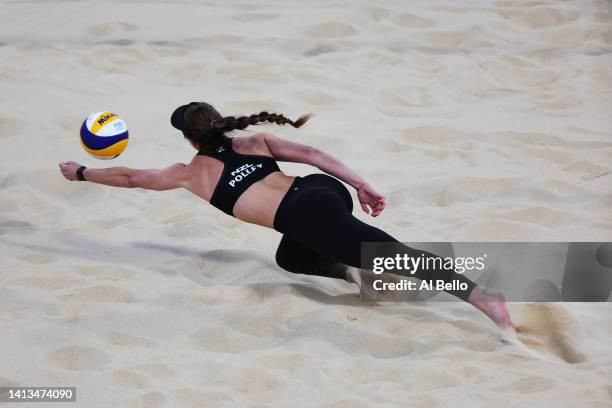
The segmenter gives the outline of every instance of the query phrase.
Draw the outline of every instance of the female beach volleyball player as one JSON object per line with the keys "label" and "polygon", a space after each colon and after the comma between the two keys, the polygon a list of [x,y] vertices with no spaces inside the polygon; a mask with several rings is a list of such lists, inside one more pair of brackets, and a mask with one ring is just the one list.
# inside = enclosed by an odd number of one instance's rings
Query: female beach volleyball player
{"label": "female beach volleyball player", "polygon": [[[361,177],[337,159],[318,149],[285,140],[268,133],[258,133],[250,137],[232,138],[225,134],[236,129],[241,130],[261,122],[271,122],[281,125],[288,124],[299,129],[312,115],[303,115],[294,122],[282,115],[264,112],[255,115],[238,117],[220,115],[214,107],[204,102],[193,102],[175,109],[171,117],[171,122],[198,152],[189,164],[175,164],[162,170],[145,170],[117,167],[102,169],[90,169],[71,161],[59,164],[61,171],[68,180],[80,180],[118,187],[137,187],[153,190],[185,188],[224,212],[241,220],[275,229],[283,235],[276,253],[276,263],[289,272],[343,279],[350,282],[363,283],[369,271],[362,270],[361,242],[394,243],[402,247],[402,251],[413,257],[436,255],[404,246],[388,234],[361,221],[352,215],[353,203],[349,190],[336,177],[355,188],[362,210],[376,218],[385,208],[385,198]],[[421,269],[412,275],[420,279],[462,282],[467,289],[446,291],[473,305],[502,327],[513,327],[503,295],[487,293],[463,275],[440,268]],[[329,174],[313,174],[303,177],[289,176],[280,171],[276,160],[310,164]]]}

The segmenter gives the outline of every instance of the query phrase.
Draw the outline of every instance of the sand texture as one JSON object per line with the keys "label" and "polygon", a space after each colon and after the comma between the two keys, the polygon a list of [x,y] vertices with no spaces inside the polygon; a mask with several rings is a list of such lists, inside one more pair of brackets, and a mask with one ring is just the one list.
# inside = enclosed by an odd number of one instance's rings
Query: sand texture
{"label": "sand texture", "polygon": [[[358,217],[405,241],[612,241],[612,3],[608,1],[237,1],[2,1],[0,7],[0,385],[76,385],[79,407],[319,406],[324,407],[608,407],[612,405],[612,306],[608,303],[511,304],[511,311],[519,329],[517,341],[506,343],[497,328],[476,310],[463,303],[365,305],[354,286],[336,280],[293,275],[278,268],[273,259],[280,234],[229,217],[184,191],[152,192],[64,181],[56,165],[70,159],[90,166],[125,166],[154,168],[191,160],[194,151],[168,123],[174,107],[193,100],[208,101],[226,116],[276,111],[292,118],[313,111],[316,115],[302,130],[272,125],[259,128],[324,150],[341,158],[387,196],[388,207],[379,218]],[[131,131],[126,153],[109,163],[93,159],[79,147],[77,132],[87,113],[110,109],[124,117]],[[280,164],[286,174],[303,175],[319,171],[304,165]]]}

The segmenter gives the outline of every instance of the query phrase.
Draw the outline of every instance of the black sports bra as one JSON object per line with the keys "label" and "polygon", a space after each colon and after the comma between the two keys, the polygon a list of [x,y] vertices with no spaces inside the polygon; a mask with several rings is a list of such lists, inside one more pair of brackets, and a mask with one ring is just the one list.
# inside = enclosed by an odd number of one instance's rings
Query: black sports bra
{"label": "black sports bra", "polygon": [[216,148],[211,151],[199,151],[197,155],[203,155],[215,158],[223,162],[224,168],[211,196],[210,204],[221,210],[229,215],[233,216],[233,207],[238,199],[250,186],[272,173],[280,170],[276,161],[272,157],[261,155],[246,155],[237,153],[232,147],[231,140],[229,142]]}

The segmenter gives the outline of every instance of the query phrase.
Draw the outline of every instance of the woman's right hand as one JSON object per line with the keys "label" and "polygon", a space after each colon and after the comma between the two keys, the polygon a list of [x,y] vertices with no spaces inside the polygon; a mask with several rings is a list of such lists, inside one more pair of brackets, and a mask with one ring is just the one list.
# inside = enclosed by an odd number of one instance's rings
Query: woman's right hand
{"label": "woman's right hand", "polygon": [[357,190],[357,196],[364,212],[374,217],[378,216],[385,208],[385,197],[379,193],[374,190],[368,183],[363,183]]}
{"label": "woman's right hand", "polygon": [[73,161],[69,161],[65,162],[61,162],[59,165],[60,170],[63,176],[68,180],[73,181],[77,181],[77,177],[76,173],[77,169],[81,167],[82,166],[78,163]]}

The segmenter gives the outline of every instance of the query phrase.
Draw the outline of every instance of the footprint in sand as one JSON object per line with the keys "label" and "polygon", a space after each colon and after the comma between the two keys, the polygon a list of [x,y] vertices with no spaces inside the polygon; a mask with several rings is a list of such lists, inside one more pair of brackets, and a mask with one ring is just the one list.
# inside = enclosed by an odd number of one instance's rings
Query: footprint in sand
{"label": "footprint in sand", "polygon": [[390,16],[394,14],[393,10],[385,8],[374,6],[369,6],[365,7],[357,8],[357,15],[366,19],[370,22],[376,23],[380,21],[385,20]]}
{"label": "footprint in sand", "polygon": [[276,13],[252,12],[245,12],[226,17],[231,20],[238,22],[245,22],[266,21],[273,20],[279,18],[280,15]]}
{"label": "footprint in sand", "polygon": [[139,371],[145,373],[150,377],[167,380],[169,378],[176,377],[178,373],[173,369],[166,365],[160,364],[141,364],[143,365],[135,366],[130,367],[134,370]]}
{"label": "footprint in sand", "polygon": [[77,289],[70,293],[59,297],[59,299],[63,301],[92,302],[131,302],[133,299],[133,295],[129,290],[117,287],[100,285],[91,287]]}
{"label": "footprint in sand", "polygon": [[494,31],[488,31],[479,26],[472,26],[459,30],[441,31],[426,31],[422,32],[424,40],[432,47],[437,48],[449,49],[470,43],[483,43],[483,39],[487,39],[486,44],[490,44],[490,40],[500,40],[500,37],[496,35]]}
{"label": "footprint in sand", "polygon": [[[220,406],[237,405],[237,403],[232,394],[224,391],[203,391],[199,388],[180,388],[174,390],[171,395],[173,400],[170,406],[193,407],[201,407],[203,401],[214,401],[214,405]],[[244,394],[250,395],[250,393],[256,390],[254,387],[250,387],[248,393],[244,391]],[[250,381],[258,381],[257,376]],[[248,387],[248,383],[242,386],[244,387]],[[265,389],[262,391],[267,391],[270,389]],[[232,390],[238,388],[231,388]]]}
{"label": "footprint in sand", "polygon": [[557,384],[557,381],[545,377],[539,376],[531,375],[508,384],[504,384],[500,386],[493,388],[494,391],[505,392],[518,392],[522,394],[528,394],[542,392],[550,389]]}
{"label": "footprint in sand", "polygon": [[611,173],[611,169],[590,162],[585,160],[581,160],[573,163],[564,167],[563,170],[586,181],[592,180],[601,177],[606,176]]}
{"label": "footprint in sand", "polygon": [[423,87],[413,87],[398,90],[394,89],[386,89],[381,91],[379,95],[380,99],[386,107],[407,108],[422,108],[435,107],[436,103],[430,91]]}
{"label": "footprint in sand", "polygon": [[527,7],[523,8],[502,8],[498,10],[499,15],[505,19],[524,27],[535,29],[554,27],[560,26],[571,22],[579,18],[581,12],[574,10],[566,10],[558,8],[544,7]]}
{"label": "footprint in sand", "polygon": [[127,39],[115,39],[113,40],[101,41],[96,44],[102,44],[118,46],[127,46],[132,45],[136,42],[135,41]]}
{"label": "footprint in sand", "polygon": [[428,28],[434,26],[435,22],[427,18],[421,17],[417,15],[410,13],[404,13],[402,14],[397,14],[391,17],[391,21],[395,24],[403,28]]}
{"label": "footprint in sand", "polygon": [[[21,203],[15,198],[7,199],[9,198],[4,198],[0,203],[0,213],[5,214],[18,210],[21,206]],[[11,227],[21,228],[18,224],[17,226],[6,225],[0,221],[0,235],[7,233]],[[0,190],[4,189],[6,184],[6,178],[0,182]],[[33,225],[24,221],[23,223],[26,228],[33,227]]]}
{"label": "footprint in sand", "polygon": [[150,385],[150,381],[146,377],[142,375],[128,370],[123,369],[119,369],[112,372],[112,381],[116,384],[126,388],[145,389]]}
{"label": "footprint in sand", "polygon": [[150,377],[160,378],[158,379],[166,380],[177,376],[177,371],[173,369],[166,365],[160,364],[142,364],[140,365],[131,367],[132,369],[137,371],[141,371],[145,373]]}
{"label": "footprint in sand", "polygon": [[97,370],[101,369],[111,361],[109,354],[104,351],[96,349],[91,347],[74,345],[69,345],[53,350],[47,353],[47,358],[51,364],[55,367],[67,370],[73,370],[77,371],[84,370]]}
{"label": "footprint in sand", "polygon": [[115,332],[103,332],[99,334],[110,344],[121,347],[138,347],[149,348],[154,347],[158,344],[156,341],[140,336],[121,333]]}
{"label": "footprint in sand", "polygon": [[123,33],[130,32],[137,30],[139,27],[135,25],[127,23],[119,22],[113,22],[107,23],[94,25],[87,28],[83,30],[83,34],[87,36],[96,37],[107,36],[119,33]]}
{"label": "footprint in sand", "polygon": [[167,399],[163,393],[159,392],[150,392],[142,396],[142,408],[154,408],[166,406]]}
{"label": "footprint in sand", "polygon": [[82,280],[69,277],[50,277],[32,276],[13,281],[15,284],[24,286],[29,289],[38,289],[47,291],[52,290],[68,289],[82,284]]}
{"label": "footprint in sand", "polygon": [[323,44],[325,45],[321,45],[311,48],[304,52],[304,55],[308,57],[315,57],[323,54],[336,52],[340,50],[340,48],[336,46],[332,45],[327,45]]}
{"label": "footprint in sand", "polygon": [[445,145],[450,145],[458,143],[462,141],[463,135],[457,130],[450,128],[435,126],[422,126],[402,129],[399,135],[394,139],[385,140],[380,145],[384,151],[393,153],[398,152],[411,150],[417,148],[430,147],[445,148]]}
{"label": "footprint in sand", "polygon": [[572,364],[584,362],[588,356],[583,350],[584,332],[578,320],[563,305],[556,303],[532,303],[521,305],[519,310],[512,310],[513,317],[517,331],[517,339],[530,350],[543,356],[553,356],[566,362]]}
{"label": "footprint in sand", "polygon": [[[125,407],[152,408],[159,408],[163,407],[174,406],[168,404],[168,400],[165,394],[161,392],[153,391],[155,392],[151,392],[141,393],[139,392],[129,393],[131,395],[121,400],[121,407]],[[190,407],[199,405],[196,404],[192,405],[187,405]],[[118,385],[124,385],[123,383]]]}
{"label": "footprint in sand", "polygon": [[327,38],[338,38],[347,37],[353,35],[357,32],[352,25],[348,23],[338,22],[327,22],[318,24],[312,26],[307,29],[304,34],[310,38],[320,39]]}
{"label": "footprint in sand", "polygon": [[48,254],[43,253],[29,252],[30,253],[20,254],[15,257],[27,263],[42,265],[50,263],[54,260],[54,257]]}
{"label": "footprint in sand", "polygon": [[129,269],[121,266],[111,265],[74,265],[72,268],[81,275],[91,278],[99,280],[117,281],[122,280],[129,280],[136,274]]}
{"label": "footprint in sand", "polygon": [[336,105],[342,100],[331,94],[323,92],[310,90],[312,91],[302,91],[293,93],[294,96],[303,102],[307,104],[319,106],[331,106]]}
{"label": "footprint in sand", "polygon": [[[38,229],[36,226],[26,221],[16,220],[11,219],[2,217],[0,217],[0,232],[7,232],[11,230],[17,230],[21,232],[24,230],[34,230]],[[11,206],[6,206],[9,207]]]}
{"label": "footprint in sand", "polygon": [[194,348],[201,350],[220,353],[239,353],[252,350],[264,349],[275,346],[278,342],[275,337],[259,337],[246,334],[228,327],[210,327],[201,329],[191,334],[190,338]]}
{"label": "footprint in sand", "polygon": [[228,385],[230,389],[234,390],[238,393],[243,393],[247,395],[254,393],[260,393],[269,392],[279,388],[279,386],[284,382],[282,375],[274,370],[270,370],[265,365],[258,367],[247,367],[236,369],[231,375],[227,375],[223,382]]}

